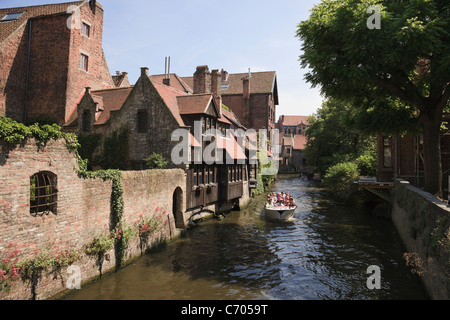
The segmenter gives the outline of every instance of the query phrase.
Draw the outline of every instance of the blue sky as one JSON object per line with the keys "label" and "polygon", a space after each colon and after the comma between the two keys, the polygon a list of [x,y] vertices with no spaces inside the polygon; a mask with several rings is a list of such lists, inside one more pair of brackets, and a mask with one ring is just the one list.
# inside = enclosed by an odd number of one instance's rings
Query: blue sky
{"label": "blue sky", "polygon": [[[181,76],[191,76],[198,65],[208,65],[210,69],[223,69],[231,73],[247,72],[249,67],[252,71],[277,71],[279,102],[276,115],[311,115],[320,107],[322,99],[318,88],[313,88],[303,80],[306,71],[301,68],[298,58],[301,53],[301,42],[295,35],[298,23],[308,18],[311,8],[321,0],[169,0],[99,0],[104,9],[103,47],[111,74],[117,71],[127,71],[132,84],[136,81],[140,73],[140,67],[148,67],[150,74],[163,74],[165,67],[165,57],[171,56],[171,71]],[[0,0],[0,8],[67,2],[63,0]]]}

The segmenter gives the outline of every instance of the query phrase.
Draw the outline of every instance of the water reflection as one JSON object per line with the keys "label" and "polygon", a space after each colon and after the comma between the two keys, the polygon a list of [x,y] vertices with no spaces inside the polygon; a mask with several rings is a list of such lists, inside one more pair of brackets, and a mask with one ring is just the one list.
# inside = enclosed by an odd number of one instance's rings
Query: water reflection
{"label": "water reflection", "polygon": [[[208,221],[191,230],[182,238],[137,260],[133,264],[94,283],[70,295],[68,299],[274,299],[426,299],[425,293],[419,281],[404,265],[402,258],[402,246],[395,230],[389,221],[378,219],[357,210],[337,204],[328,198],[326,192],[312,182],[294,178],[287,178],[276,181],[273,190],[287,191],[293,195],[298,207],[295,214],[296,220],[291,223],[270,222],[264,219],[262,208],[265,196],[257,197],[245,211],[229,213],[223,221]],[[369,290],[366,285],[367,277],[366,270],[369,265],[378,265],[381,269],[382,288],[378,290]]]}

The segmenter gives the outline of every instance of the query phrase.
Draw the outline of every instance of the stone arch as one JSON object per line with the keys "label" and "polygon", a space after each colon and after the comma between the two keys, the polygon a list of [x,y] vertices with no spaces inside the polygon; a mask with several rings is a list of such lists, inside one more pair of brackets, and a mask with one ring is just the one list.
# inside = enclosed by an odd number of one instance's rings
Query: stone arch
{"label": "stone arch", "polygon": [[184,228],[185,226],[183,212],[183,193],[182,188],[178,187],[174,190],[173,197],[173,207],[172,211],[175,222],[175,227],[178,228]]}

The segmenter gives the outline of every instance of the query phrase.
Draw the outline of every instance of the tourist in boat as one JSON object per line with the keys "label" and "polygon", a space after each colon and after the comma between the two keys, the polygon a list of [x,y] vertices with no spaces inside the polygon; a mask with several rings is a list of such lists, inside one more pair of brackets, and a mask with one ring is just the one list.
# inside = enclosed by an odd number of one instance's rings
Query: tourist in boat
{"label": "tourist in boat", "polygon": [[289,201],[289,207],[294,207],[295,205],[295,204],[294,200],[292,196],[291,195],[288,201]]}

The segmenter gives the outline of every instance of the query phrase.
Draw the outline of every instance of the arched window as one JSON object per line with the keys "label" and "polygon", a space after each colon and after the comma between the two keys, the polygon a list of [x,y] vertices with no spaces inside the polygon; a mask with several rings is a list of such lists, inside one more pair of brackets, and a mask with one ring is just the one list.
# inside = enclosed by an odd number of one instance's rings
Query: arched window
{"label": "arched window", "polygon": [[30,178],[30,214],[34,216],[52,213],[55,214],[57,213],[57,177],[54,173],[46,171],[42,171],[32,175]]}

